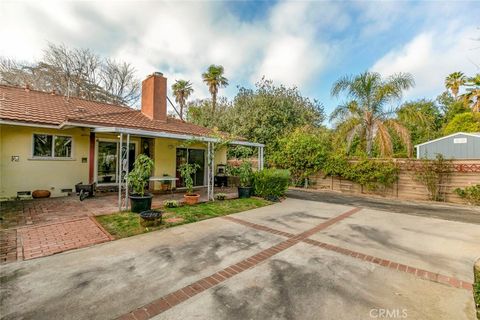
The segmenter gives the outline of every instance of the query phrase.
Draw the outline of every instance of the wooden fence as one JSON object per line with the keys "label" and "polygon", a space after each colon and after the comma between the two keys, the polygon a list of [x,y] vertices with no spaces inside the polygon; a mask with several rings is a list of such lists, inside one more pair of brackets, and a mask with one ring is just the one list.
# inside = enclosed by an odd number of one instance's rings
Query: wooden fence
{"label": "wooden fence", "polygon": [[[424,185],[415,180],[414,170],[419,167],[421,160],[415,160],[393,159],[399,165],[400,171],[398,180],[392,187],[379,191],[371,191],[357,183],[338,177],[326,177],[320,172],[310,177],[310,184],[309,188],[318,189],[326,189],[344,192],[354,194],[370,194],[401,199],[424,200],[429,200],[429,193]],[[452,160],[453,170],[447,182],[440,186],[445,202],[464,203],[465,201],[456,195],[453,190],[473,185],[480,184],[480,160]],[[380,160],[379,165],[382,165]]]}

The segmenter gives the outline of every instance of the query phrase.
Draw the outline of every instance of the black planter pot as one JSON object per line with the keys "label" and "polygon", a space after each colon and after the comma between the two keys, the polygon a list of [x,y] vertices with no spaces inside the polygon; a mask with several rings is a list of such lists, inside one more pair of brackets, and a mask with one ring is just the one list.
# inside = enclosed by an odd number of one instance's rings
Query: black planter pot
{"label": "black planter pot", "polygon": [[145,194],[144,196],[133,194],[129,196],[131,204],[131,211],[137,213],[139,213],[143,211],[150,210],[151,208],[152,201],[153,195],[149,194]]}
{"label": "black planter pot", "polygon": [[252,187],[238,187],[238,194],[239,198],[249,198],[252,194]]}

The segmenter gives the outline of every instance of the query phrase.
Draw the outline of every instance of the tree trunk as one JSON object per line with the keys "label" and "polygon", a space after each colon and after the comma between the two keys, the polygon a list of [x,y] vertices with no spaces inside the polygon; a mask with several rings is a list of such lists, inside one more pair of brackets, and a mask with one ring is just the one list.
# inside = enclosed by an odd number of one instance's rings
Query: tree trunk
{"label": "tree trunk", "polygon": [[183,117],[183,113],[184,107],[181,103],[180,105],[180,119],[183,120],[184,120]]}
{"label": "tree trunk", "polygon": [[373,138],[373,134],[371,126],[368,126],[366,130],[366,146],[367,156],[370,157],[372,156]]}
{"label": "tree trunk", "polygon": [[216,105],[216,101],[217,95],[216,93],[212,93],[212,114],[215,114]]}

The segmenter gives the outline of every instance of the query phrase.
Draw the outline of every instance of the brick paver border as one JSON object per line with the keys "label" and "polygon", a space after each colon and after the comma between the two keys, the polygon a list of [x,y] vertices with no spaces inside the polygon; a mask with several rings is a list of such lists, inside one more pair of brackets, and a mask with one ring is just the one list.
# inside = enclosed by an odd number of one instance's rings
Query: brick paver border
{"label": "brick paver border", "polygon": [[274,234],[286,236],[288,239],[281,242],[256,254],[251,256],[197,281],[189,285],[153,301],[152,302],[118,318],[122,320],[139,320],[148,319],[163,312],[203,291],[208,289],[244,271],[253,267],[279,253],[304,240],[310,235],[354,214],[360,210],[359,208],[354,208],[338,216],[318,225],[311,229],[297,235],[291,234],[229,216],[225,216],[222,218],[259,230],[269,232]]}
{"label": "brick paver border", "polygon": [[34,226],[17,228],[17,260],[25,260],[47,256],[62,252],[85,247],[113,240],[113,237],[92,217],[83,217],[64,221]]}
{"label": "brick paver border", "polygon": [[[402,272],[409,273],[419,278],[447,285],[468,290],[473,290],[473,286],[470,282],[452,277],[410,266],[362,253],[311,239],[307,238],[301,240],[306,243],[345,255],[375,264]],[[226,216],[226,219],[243,225],[250,226],[255,229],[270,232],[279,235],[284,235],[285,233],[278,230],[239,219]],[[312,230],[317,229],[321,230],[327,226],[320,225],[303,233],[313,235]],[[341,215],[324,223],[330,225],[340,220],[342,220]],[[349,216],[357,211],[343,214]],[[338,219],[334,222],[330,221],[335,219]],[[292,236],[286,236],[290,238]]]}
{"label": "brick paver border", "polygon": [[166,311],[171,308],[210,288],[244,271],[254,267],[262,262],[300,242],[303,242],[314,246],[333,251],[395,270],[408,273],[420,278],[451,286],[472,291],[472,283],[454,278],[405,265],[336,246],[310,239],[308,237],[348,217],[361,210],[361,208],[355,208],[318,225],[313,228],[296,235],[234,217],[230,216],[222,216],[223,219],[255,229],[286,237],[288,239],[212,274],[184,287],[155,300],[147,304],[117,318],[119,320],[146,320]]}

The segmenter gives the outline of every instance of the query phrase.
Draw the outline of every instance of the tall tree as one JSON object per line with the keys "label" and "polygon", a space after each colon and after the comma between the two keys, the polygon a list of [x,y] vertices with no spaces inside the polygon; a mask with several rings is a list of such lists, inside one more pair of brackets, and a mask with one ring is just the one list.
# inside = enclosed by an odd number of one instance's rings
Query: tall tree
{"label": "tall tree", "polygon": [[216,106],[217,100],[217,96],[219,88],[227,87],[228,83],[228,79],[223,76],[224,72],[223,66],[219,65],[215,65],[211,64],[205,73],[202,74],[203,81],[207,84],[210,93],[212,97],[212,113],[215,113]]}
{"label": "tall tree", "polygon": [[276,86],[269,80],[263,79],[256,83],[255,89],[240,88],[232,103],[224,98],[219,99],[216,112],[212,114],[210,100],[195,101],[190,103],[187,112],[187,119],[196,124],[212,127],[216,127],[220,130],[242,137],[248,140],[266,144],[265,154],[268,158],[278,147],[278,139],[300,127],[308,125],[317,128],[321,127],[325,116],[323,107],[318,101],[310,99],[302,95],[296,87]]}
{"label": "tall tree", "polygon": [[462,97],[464,102],[471,108],[473,112],[480,112],[480,74],[476,74],[474,77],[468,78],[468,79],[465,83],[466,88],[466,92],[460,97]]}
{"label": "tall tree", "polygon": [[439,135],[439,131],[442,125],[442,117],[438,108],[434,102],[426,99],[421,99],[421,100],[406,102],[396,111],[397,119],[410,131],[413,144],[419,144],[438,137]]}
{"label": "tall tree", "polygon": [[461,72],[454,72],[452,73],[446,77],[445,82],[445,87],[451,91],[455,99],[457,99],[459,88],[464,85],[467,79],[465,75]]}
{"label": "tall tree", "polygon": [[185,120],[183,118],[184,111],[186,107],[186,102],[188,98],[193,92],[192,84],[188,81],[184,80],[176,80],[174,84],[172,86],[173,93],[175,97],[175,101],[179,104],[180,108],[180,110],[179,115],[181,120]]}
{"label": "tall tree", "polygon": [[347,148],[349,148],[354,138],[359,137],[366,140],[366,152],[369,157],[372,157],[373,143],[377,142],[382,156],[390,156],[393,152],[392,138],[389,131],[395,131],[401,139],[403,143],[407,146],[408,154],[412,155],[412,145],[409,131],[397,120],[392,118],[392,114],[399,108],[394,108],[390,111],[384,110],[388,104],[401,98],[404,90],[411,88],[415,83],[411,75],[402,73],[396,74],[386,79],[382,79],[380,74],[373,72],[365,72],[355,76],[346,76],[336,81],[333,86],[331,92],[332,96],[337,97],[343,93],[348,100],[343,105],[339,105],[331,114],[330,119],[335,121],[346,131],[347,144]]}
{"label": "tall tree", "polygon": [[130,64],[109,59],[104,59],[88,49],[71,48],[61,45],[49,44],[45,50],[42,59],[31,63],[17,61],[6,58],[0,58],[0,83],[17,86],[29,86],[33,89],[44,91],[53,91],[66,96],[73,96],[103,102],[122,104],[131,104],[139,100],[140,88],[140,83],[136,76],[136,71]]}

